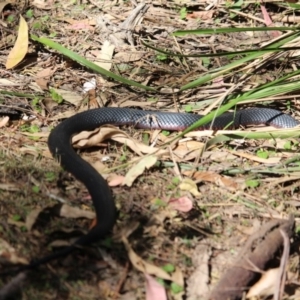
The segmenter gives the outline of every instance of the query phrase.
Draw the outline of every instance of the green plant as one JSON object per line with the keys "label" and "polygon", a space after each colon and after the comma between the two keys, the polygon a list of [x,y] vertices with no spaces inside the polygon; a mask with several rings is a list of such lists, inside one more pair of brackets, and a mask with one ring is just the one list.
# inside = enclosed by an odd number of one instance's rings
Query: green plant
{"label": "green plant", "polygon": [[174,282],[172,282],[170,286],[170,290],[171,288],[172,293],[177,294],[181,292],[183,292],[184,288],[185,287],[181,286]]}
{"label": "green plant", "polygon": [[50,95],[53,101],[54,101],[59,104],[61,104],[63,101],[63,97],[54,90],[56,89],[50,88],[49,91],[50,91]]}
{"label": "green plant", "polygon": [[260,184],[261,183],[257,180],[251,179],[247,180],[246,179],[246,183],[245,181],[247,187],[254,188],[258,187]]}
{"label": "green plant", "polygon": [[40,113],[42,111],[40,105],[40,97],[34,97],[31,102],[32,106],[34,109],[35,110]]}
{"label": "green plant", "polygon": [[39,186],[34,186],[33,185],[32,190],[34,193],[39,193],[40,189]]}
{"label": "green plant", "polygon": [[185,112],[189,113],[193,111],[193,106],[189,104],[187,105],[185,105],[184,108]]}
{"label": "green plant", "polygon": [[15,20],[15,16],[13,15],[9,15],[7,18],[7,23],[13,23]]}
{"label": "green plant", "polygon": [[175,271],[175,266],[172,264],[169,263],[165,265],[161,268],[168,273],[171,273]]}
{"label": "green plant", "polygon": [[36,133],[40,131],[40,127],[37,125],[33,124],[33,125],[28,124],[24,124],[20,126],[20,130],[23,132]]}
{"label": "green plant", "polygon": [[174,185],[178,185],[180,182],[180,178],[178,177],[174,177],[172,178],[172,182]]}
{"label": "green plant", "polygon": [[266,159],[270,156],[269,155],[268,151],[262,150],[258,150],[256,153],[257,156],[261,158]]}
{"label": "green plant", "polygon": [[32,26],[33,29],[40,30],[43,28],[43,24],[41,22],[37,21],[33,23]]}
{"label": "green plant", "polygon": [[20,215],[13,215],[12,218],[14,221],[20,221],[22,219]]}
{"label": "green plant", "polygon": [[208,68],[209,67],[211,63],[211,59],[207,57],[203,57],[202,59],[202,63],[205,68]]}
{"label": "green plant", "polygon": [[51,182],[55,180],[56,178],[56,174],[53,172],[47,172],[46,171],[45,176],[46,181]]}
{"label": "green plant", "polygon": [[162,130],[162,134],[166,136],[169,136],[170,134],[170,132],[166,130]]}
{"label": "green plant", "polygon": [[167,203],[166,205],[166,202],[161,199],[157,198],[154,200],[154,206],[153,204],[154,208],[153,206],[154,209],[161,207],[166,207]]}
{"label": "green plant", "polygon": [[29,19],[33,17],[33,11],[34,10],[30,9],[26,11],[26,17],[29,18]]}
{"label": "green plant", "polygon": [[156,55],[156,59],[160,61],[164,61],[168,59],[168,55],[167,55],[163,53],[160,53]]}
{"label": "green plant", "polygon": [[180,13],[180,18],[181,20],[186,19],[188,12],[186,7],[182,7],[184,8],[181,8]]}
{"label": "green plant", "polygon": [[123,152],[120,157],[119,160],[122,162],[126,162],[127,161],[127,157],[126,153]]}

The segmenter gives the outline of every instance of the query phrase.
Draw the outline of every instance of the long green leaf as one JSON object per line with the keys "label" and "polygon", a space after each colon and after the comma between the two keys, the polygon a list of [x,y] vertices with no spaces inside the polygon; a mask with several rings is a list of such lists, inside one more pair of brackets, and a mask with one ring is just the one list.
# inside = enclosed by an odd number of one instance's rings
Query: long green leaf
{"label": "long green leaf", "polygon": [[210,53],[192,54],[186,54],[176,53],[158,48],[153,46],[146,42],[142,41],[142,44],[147,47],[161,53],[165,54],[169,56],[182,57],[184,57],[189,58],[187,57],[195,58],[199,57],[200,58],[219,57],[230,56],[235,56],[248,54],[253,53],[257,53],[258,51],[262,53],[275,52],[279,52],[284,50],[287,51],[292,51],[299,50],[300,48],[300,47],[290,47],[278,48],[270,47],[255,49],[246,49],[241,51],[227,52]]}
{"label": "long green leaf", "polygon": [[[262,55],[266,52],[264,52],[259,50],[257,52],[249,55],[245,57],[231,63],[227,65],[216,69],[211,71],[208,75],[205,75],[185,85],[180,88],[180,92],[188,89],[194,88],[200,85],[208,82],[226,73],[231,70],[236,68],[244,64],[249,61],[257,59]],[[292,33],[286,36],[278,41],[276,41],[269,45],[268,47],[278,48],[298,37],[299,33],[298,32],[296,33]],[[284,48],[281,50],[284,51]]]}
{"label": "long green leaf", "polygon": [[[296,82],[291,84],[281,85],[277,87],[269,87],[265,89],[256,91],[255,93],[241,95],[237,98],[233,99],[228,103],[223,105],[216,110],[211,112],[206,116],[205,116],[178,135],[173,139],[169,142],[171,143],[177,139],[183,136],[189,132],[195,130],[208,123],[212,121],[215,117],[219,116],[238,104],[244,101],[255,100],[278,95],[294,91],[299,89],[299,86]],[[266,138],[270,137],[270,135],[266,135]]]}
{"label": "long green leaf", "polygon": [[149,91],[156,91],[156,89],[141,84],[131,80],[129,80],[121,76],[115,74],[91,62],[79,55],[72,51],[53,41],[47,38],[43,37],[38,37],[34,35],[31,35],[31,39],[47,46],[58,51],[62,54],[77,62],[86,67],[102,75],[128,85],[133,86]]}
{"label": "long green leaf", "polygon": [[188,34],[210,34],[229,33],[237,32],[256,31],[266,31],[264,32],[271,31],[300,31],[300,27],[257,27],[253,28],[249,27],[245,27],[243,28],[211,28],[188,30],[182,30],[176,31],[172,34],[175,36],[184,36]]}

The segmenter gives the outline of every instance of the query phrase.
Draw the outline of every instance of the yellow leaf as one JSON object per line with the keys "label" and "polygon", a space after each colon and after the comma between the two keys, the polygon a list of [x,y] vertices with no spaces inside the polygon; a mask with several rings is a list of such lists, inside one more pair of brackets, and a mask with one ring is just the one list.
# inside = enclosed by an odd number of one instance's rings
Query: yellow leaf
{"label": "yellow leaf", "polygon": [[20,16],[20,21],[19,25],[18,36],[14,46],[10,52],[7,59],[6,64],[6,69],[10,69],[14,67],[22,61],[26,54],[28,50],[28,26],[26,22],[22,16]]}
{"label": "yellow leaf", "polygon": [[195,182],[192,180],[188,178],[184,178],[186,179],[183,179],[179,186],[180,189],[184,191],[189,191],[192,195],[196,197],[201,195]]}

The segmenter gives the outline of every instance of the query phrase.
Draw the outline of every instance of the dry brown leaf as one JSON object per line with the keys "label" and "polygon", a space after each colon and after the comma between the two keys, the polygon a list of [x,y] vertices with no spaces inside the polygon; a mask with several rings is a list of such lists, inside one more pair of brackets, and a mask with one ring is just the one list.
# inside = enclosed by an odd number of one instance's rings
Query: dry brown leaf
{"label": "dry brown leaf", "polygon": [[48,244],[48,247],[55,247],[53,248],[57,247],[55,248],[60,247],[66,247],[70,246],[71,242],[68,240],[56,240]]}
{"label": "dry brown leaf", "polygon": [[24,258],[20,257],[17,256],[16,251],[14,248],[9,245],[6,241],[1,238],[0,239],[0,262],[2,263],[6,263],[8,262],[14,264],[29,264],[28,260]]}
{"label": "dry brown leaf", "polygon": [[[98,23],[94,20],[96,19],[84,19],[80,20],[80,21],[81,22],[86,24],[95,26]],[[71,18],[59,18],[59,20],[61,20],[70,24],[78,24],[79,20],[75,20]]]}
{"label": "dry brown leaf", "polygon": [[121,103],[120,102],[120,107],[148,107],[152,104],[148,102],[139,101],[127,100],[125,101]]}
{"label": "dry brown leaf", "polygon": [[215,11],[214,10],[211,10],[207,11],[195,11],[189,14],[187,14],[187,19],[201,19],[202,21],[205,20],[211,20],[213,16]]}
{"label": "dry brown leaf", "polygon": [[144,153],[148,154],[154,153],[158,149],[153,147],[148,146],[133,139],[123,131],[116,128],[110,127],[102,127],[99,129],[97,129],[91,132],[87,132],[85,131],[73,137],[72,141],[74,145],[74,147],[81,148],[96,146],[99,146],[104,140],[108,140],[110,139],[120,143],[120,144],[124,144],[140,156]]}
{"label": "dry brown leaf", "polygon": [[128,171],[122,184],[123,185],[127,185],[128,187],[132,186],[132,184],[136,178],[142,174],[145,170],[146,169],[150,169],[157,161],[157,157],[153,155],[149,155],[144,157],[134,166]]}
{"label": "dry brown leaf", "polygon": [[[112,140],[117,142],[121,144],[124,144],[141,157],[144,154],[151,154],[155,153],[157,156],[170,153],[169,151],[164,149],[160,150],[156,147],[148,146],[143,143],[137,141],[131,137],[123,131],[117,128],[113,127],[102,127],[93,131],[84,131],[76,135],[72,138],[72,142],[75,148],[85,148],[97,146],[100,146],[103,141],[108,140]],[[179,146],[173,149],[173,153],[176,160],[187,159],[193,159],[199,156],[200,149],[204,144],[196,141],[182,141],[184,142],[179,142]]]}
{"label": "dry brown leaf", "polygon": [[123,182],[125,177],[120,175],[112,174],[114,175],[110,175],[107,180],[108,180],[108,185],[112,187],[118,186],[122,185]]}
{"label": "dry brown leaf", "polygon": [[60,89],[55,88],[51,87],[51,89],[55,91],[55,92],[61,96],[62,96],[63,100],[64,100],[76,106],[79,106],[81,103],[83,98],[82,95],[78,94],[77,92]]}
{"label": "dry brown leaf", "polygon": [[38,8],[38,9],[47,10],[51,10],[53,7],[55,0],[33,0],[32,5]]}
{"label": "dry brown leaf", "polygon": [[176,275],[176,278],[173,278],[173,275],[166,272],[162,269],[158,267],[147,262],[137,255],[131,247],[126,237],[124,236],[123,235],[122,240],[128,253],[128,256],[131,262],[135,268],[145,274],[154,275],[159,278],[172,281],[180,285],[183,283],[180,281],[175,281],[178,279],[178,275]]}
{"label": "dry brown leaf", "polygon": [[81,218],[94,219],[96,215],[95,214],[94,212],[90,211],[83,210],[76,207],[72,207],[68,205],[65,204],[61,206],[60,212],[60,216],[68,218]]}
{"label": "dry brown leaf", "polygon": [[260,162],[258,163],[271,164],[276,164],[280,162],[281,158],[280,157],[276,157],[266,158],[268,159],[258,157],[244,152],[242,152],[231,150],[227,150],[231,153],[235,155],[249,159],[253,161]]}
{"label": "dry brown leaf", "polygon": [[[91,23],[89,19],[81,20],[72,20],[68,19],[71,25],[65,27],[68,29],[75,30],[83,30],[81,29],[93,31],[95,27],[91,26]],[[93,23],[95,23],[94,21]]]}
{"label": "dry brown leaf", "polygon": [[94,62],[94,63],[108,71],[111,69],[112,63],[112,57],[114,52],[115,46],[112,44],[107,40],[105,40],[102,46],[101,52],[100,53],[97,57],[97,61]]}
{"label": "dry brown leaf", "polygon": [[201,181],[205,181],[212,182],[219,186],[224,187],[231,189],[234,189],[241,188],[241,184],[239,184],[229,177],[219,175],[218,173],[206,171],[205,172],[199,171],[195,172],[194,172],[191,174],[193,177],[197,182]]}
{"label": "dry brown leaf", "polygon": [[[50,80],[50,78],[54,73],[56,70],[56,68],[54,68],[48,67],[50,68],[43,69],[39,72],[36,75],[35,80],[38,86],[43,90],[48,90],[48,84]],[[52,102],[54,102],[53,99]]]}
{"label": "dry brown leaf", "polygon": [[0,86],[19,86],[22,84],[16,83],[14,82],[4,78],[0,78]]}
{"label": "dry brown leaf", "polygon": [[186,160],[192,160],[199,157],[200,154],[204,146],[204,143],[196,141],[190,140],[186,141],[181,141],[179,142],[177,147],[174,149],[173,150],[174,157],[175,157]]}
{"label": "dry brown leaf", "polygon": [[18,32],[18,36],[13,48],[11,50],[7,58],[6,65],[6,69],[10,69],[14,67],[20,63],[23,59],[27,53],[28,49],[28,26],[24,18],[20,15],[20,19]]}
{"label": "dry brown leaf", "polygon": [[[90,156],[88,156],[85,154],[82,155],[82,157],[86,160],[107,180],[108,174],[106,174],[107,170],[107,166],[101,162],[102,156],[99,151],[97,154],[99,153],[99,155],[93,155],[93,158],[95,158],[95,161],[94,159],[90,160]],[[111,175],[113,175],[112,173]]]}
{"label": "dry brown leaf", "polygon": [[39,208],[35,209],[28,214],[25,221],[25,224],[28,231],[32,231],[31,230],[35,223],[39,215],[43,210],[42,208]]}
{"label": "dry brown leaf", "polygon": [[20,189],[20,187],[15,184],[11,183],[9,183],[3,184],[5,183],[0,183],[0,190],[13,191],[19,191]]}
{"label": "dry brown leaf", "polygon": [[[135,51],[129,52],[130,51],[126,52],[118,52],[114,57],[114,59],[119,61],[123,63],[125,63],[137,61],[144,57],[146,53],[147,52],[143,52],[139,51],[140,52]],[[148,104],[149,106],[149,103]]]}

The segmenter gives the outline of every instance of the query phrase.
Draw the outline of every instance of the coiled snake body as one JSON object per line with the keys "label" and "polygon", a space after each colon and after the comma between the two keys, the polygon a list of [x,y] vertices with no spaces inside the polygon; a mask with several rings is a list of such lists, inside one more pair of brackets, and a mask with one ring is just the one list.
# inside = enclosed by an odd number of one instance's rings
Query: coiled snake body
{"label": "coiled snake body", "polygon": [[[41,264],[69,253],[74,250],[77,246],[81,246],[98,241],[111,231],[116,219],[116,211],[114,202],[112,198],[111,192],[106,182],[100,174],[89,164],[76,154],[72,146],[71,141],[72,136],[77,133],[84,130],[91,130],[104,124],[123,125],[129,125],[138,128],[144,128],[174,130],[183,130],[199,120],[202,116],[193,114],[161,112],[155,111],[144,111],[135,109],[119,108],[99,108],[80,113],[60,123],[51,133],[48,140],[48,145],[52,154],[60,163],[63,168],[72,174],[85,185],[91,195],[97,218],[97,224],[85,235],[80,238],[72,245],[62,250],[41,259],[32,262],[27,268],[33,268]],[[276,110],[264,108],[249,108],[251,109],[241,110],[234,113],[226,113],[216,118],[213,124],[207,124],[200,129],[221,129],[230,124],[229,128],[259,124],[264,124],[282,128],[288,128],[298,126],[299,122],[290,116]]]}

